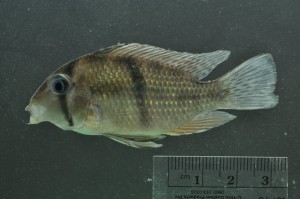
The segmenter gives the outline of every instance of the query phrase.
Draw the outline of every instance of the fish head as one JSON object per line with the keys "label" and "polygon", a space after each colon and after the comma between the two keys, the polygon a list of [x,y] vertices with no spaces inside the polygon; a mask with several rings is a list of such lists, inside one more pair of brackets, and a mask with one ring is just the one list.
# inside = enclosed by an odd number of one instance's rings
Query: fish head
{"label": "fish head", "polygon": [[71,76],[67,74],[60,70],[50,75],[36,91],[32,97],[31,97],[29,105],[24,109],[30,113],[30,119],[29,124],[39,124],[37,123],[48,121],[65,130],[73,130],[73,129],[83,125],[86,107],[88,103],[88,97],[81,91],[80,93],[76,88],[76,84],[73,80]]}

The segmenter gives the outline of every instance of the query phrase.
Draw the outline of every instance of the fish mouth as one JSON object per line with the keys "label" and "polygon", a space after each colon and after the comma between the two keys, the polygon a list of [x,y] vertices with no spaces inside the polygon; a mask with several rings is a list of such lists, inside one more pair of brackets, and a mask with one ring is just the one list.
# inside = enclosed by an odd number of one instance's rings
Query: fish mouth
{"label": "fish mouth", "polygon": [[34,104],[35,103],[30,103],[27,107],[26,105],[25,111],[28,111],[30,114],[30,119],[28,124],[36,124],[42,122],[43,120],[44,122],[43,117],[46,113],[46,108],[40,105]]}

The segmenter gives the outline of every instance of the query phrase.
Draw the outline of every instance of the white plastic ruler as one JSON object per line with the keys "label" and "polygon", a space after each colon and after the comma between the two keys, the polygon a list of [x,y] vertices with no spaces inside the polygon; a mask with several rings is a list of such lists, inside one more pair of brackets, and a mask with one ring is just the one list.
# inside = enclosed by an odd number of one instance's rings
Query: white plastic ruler
{"label": "white plastic ruler", "polygon": [[214,156],[153,156],[153,199],[288,199],[288,161],[287,157],[240,157],[228,156],[224,157]]}

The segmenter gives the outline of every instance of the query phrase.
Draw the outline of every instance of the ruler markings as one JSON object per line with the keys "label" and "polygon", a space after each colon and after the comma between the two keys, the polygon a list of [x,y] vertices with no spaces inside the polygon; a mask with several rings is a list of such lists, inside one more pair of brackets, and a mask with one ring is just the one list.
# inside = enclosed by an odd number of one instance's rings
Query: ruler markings
{"label": "ruler markings", "polygon": [[218,174],[220,178],[221,176],[221,160],[222,160],[219,156],[218,163],[219,161],[219,166],[218,171],[219,169],[219,174]]}
{"label": "ruler markings", "polygon": [[[236,169],[236,187],[238,187],[238,178],[239,180],[238,176],[238,172],[239,174],[238,169]],[[235,157],[236,161],[237,166],[238,164],[238,159],[236,158]]]}
{"label": "ruler markings", "polygon": [[256,163],[257,163],[256,159],[254,159],[253,164],[253,174],[254,178],[255,176],[256,171],[255,173],[256,170]]}
{"label": "ruler markings", "polygon": [[202,176],[201,180],[202,188],[204,185],[204,180],[203,182],[204,176],[204,168],[203,164],[204,166],[204,161],[203,157],[199,158],[201,159],[201,164],[202,162],[201,166],[202,164],[201,169],[202,167],[201,172],[201,176]]}
{"label": "ruler markings", "polygon": [[[232,185],[239,188],[240,178],[240,172],[249,172],[249,165],[253,168],[252,172],[254,178],[265,178],[261,185],[265,187],[268,186],[274,188],[273,184],[274,180],[274,172],[283,172],[287,171],[287,158],[264,158],[234,157],[203,157],[193,157],[187,156],[183,157],[179,156],[173,156],[167,158],[168,176],[169,183],[172,172],[184,171],[185,174],[189,174],[189,172],[197,170],[201,172],[200,178],[201,176],[201,186],[206,187],[205,178],[208,174],[207,172],[215,173],[219,177],[227,177],[225,174],[228,173],[228,180],[230,180],[232,173],[227,172],[234,172],[235,177],[234,181],[232,178]],[[219,182],[224,182],[224,180],[219,180]],[[225,185],[220,185],[219,188]],[[168,183],[170,186],[172,185]]]}
{"label": "ruler markings", "polygon": [[[172,157],[168,157],[168,169],[167,167],[168,171],[168,175],[167,173],[168,180],[167,184],[168,182],[168,187],[170,187],[170,183],[169,185],[170,179],[169,180],[170,174],[169,176],[170,172],[170,167],[172,168]],[[170,161],[171,161],[171,165],[170,165]],[[154,165],[153,167],[155,167]]]}
{"label": "ruler markings", "polygon": [[181,159],[182,163],[183,166],[184,164],[184,169],[186,174],[187,164],[186,157],[185,157]]}
{"label": "ruler markings", "polygon": [[272,169],[273,165],[272,163],[273,163],[272,159],[270,162],[270,168],[271,166],[270,171],[270,187],[272,187],[272,183],[273,177],[272,175],[273,171],[273,167]]}

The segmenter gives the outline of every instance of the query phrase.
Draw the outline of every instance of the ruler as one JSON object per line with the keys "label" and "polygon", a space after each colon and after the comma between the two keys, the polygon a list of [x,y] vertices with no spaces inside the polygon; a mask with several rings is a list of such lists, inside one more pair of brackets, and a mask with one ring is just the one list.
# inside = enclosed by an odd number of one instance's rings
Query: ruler
{"label": "ruler", "polygon": [[288,161],[287,157],[261,157],[211,156],[153,156],[153,199],[288,199]]}

